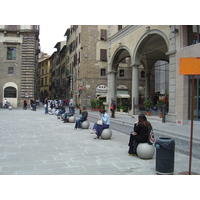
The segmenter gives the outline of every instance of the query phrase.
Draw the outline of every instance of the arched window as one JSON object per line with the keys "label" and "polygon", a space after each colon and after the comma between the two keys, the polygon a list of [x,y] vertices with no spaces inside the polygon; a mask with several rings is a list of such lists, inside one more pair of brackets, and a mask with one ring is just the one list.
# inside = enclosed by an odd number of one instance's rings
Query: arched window
{"label": "arched window", "polygon": [[4,98],[16,98],[17,96],[16,92],[16,88],[12,87],[6,87],[4,90]]}

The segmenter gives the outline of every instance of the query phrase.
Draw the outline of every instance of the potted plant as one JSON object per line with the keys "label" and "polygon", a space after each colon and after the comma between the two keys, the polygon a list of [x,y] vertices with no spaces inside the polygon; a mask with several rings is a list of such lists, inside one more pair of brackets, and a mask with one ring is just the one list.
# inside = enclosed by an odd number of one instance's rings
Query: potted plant
{"label": "potted plant", "polygon": [[125,108],[122,102],[122,99],[120,97],[120,112],[122,112],[126,109]]}
{"label": "potted plant", "polygon": [[92,110],[96,108],[96,102],[93,98],[91,101],[91,106]]}
{"label": "potted plant", "polygon": [[145,106],[147,116],[150,116],[151,114],[150,110],[153,105],[153,103],[151,99],[148,99],[144,101],[144,108]]}
{"label": "potted plant", "polygon": [[162,109],[164,102],[165,101],[160,101],[162,100],[158,101],[158,103],[156,105],[157,109],[158,107],[159,113],[159,117],[162,118]]}

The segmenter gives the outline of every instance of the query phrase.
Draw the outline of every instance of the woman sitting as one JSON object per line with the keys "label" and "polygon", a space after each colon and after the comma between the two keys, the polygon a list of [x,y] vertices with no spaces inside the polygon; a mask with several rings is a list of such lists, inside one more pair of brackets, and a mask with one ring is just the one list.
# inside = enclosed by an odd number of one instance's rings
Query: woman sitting
{"label": "woman sitting", "polygon": [[88,116],[88,110],[87,112],[86,107],[83,107],[81,112],[82,116],[80,118],[76,120],[75,127],[74,129],[80,128],[81,130],[81,124],[82,122],[87,120]]}
{"label": "woman sitting", "polygon": [[93,139],[99,138],[97,139],[99,139],[103,130],[109,128],[110,124],[110,116],[107,114],[105,109],[103,109],[99,111],[100,119],[101,121],[102,119],[102,125],[100,124],[95,123],[93,127],[93,131],[95,131],[90,134],[94,133],[98,136]]}
{"label": "woman sitting", "polygon": [[60,115],[65,113],[65,111],[66,111],[64,106],[63,105],[62,103],[60,106],[60,109],[59,109],[57,118],[60,119]]}
{"label": "woman sitting", "polygon": [[138,121],[134,124],[134,132],[132,132],[130,133],[130,137],[128,145],[129,145],[129,149],[128,151],[129,155],[137,155],[137,154],[136,150],[139,143],[144,143],[148,142],[148,134],[149,128],[151,128],[152,127],[149,121],[147,121],[147,119],[145,115],[144,114],[140,114],[138,117]]}

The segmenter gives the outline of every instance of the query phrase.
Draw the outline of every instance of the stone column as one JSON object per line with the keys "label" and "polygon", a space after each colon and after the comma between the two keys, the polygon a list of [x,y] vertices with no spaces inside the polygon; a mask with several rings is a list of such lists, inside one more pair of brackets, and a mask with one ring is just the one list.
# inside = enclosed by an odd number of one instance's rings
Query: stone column
{"label": "stone column", "polygon": [[116,94],[116,73],[118,72],[114,71],[110,71],[109,73],[108,71],[108,86],[107,101],[105,105],[104,103],[106,110],[109,112],[110,111],[109,106],[110,105],[112,100],[116,100],[117,95]]}
{"label": "stone column", "polygon": [[150,97],[150,74],[147,70],[145,77],[145,99],[146,99]]}
{"label": "stone column", "polygon": [[139,111],[138,105],[139,103],[139,91],[138,76],[138,69],[139,65],[137,65],[133,64],[132,67],[132,111],[134,115]]}
{"label": "stone column", "polygon": [[[169,36],[171,43],[170,42],[169,51],[165,54],[169,56],[169,110],[167,115],[166,116],[166,121],[169,122],[175,123],[176,121],[176,66],[176,34],[172,32],[171,32]],[[171,26],[171,30],[175,29],[174,28],[174,26]]]}

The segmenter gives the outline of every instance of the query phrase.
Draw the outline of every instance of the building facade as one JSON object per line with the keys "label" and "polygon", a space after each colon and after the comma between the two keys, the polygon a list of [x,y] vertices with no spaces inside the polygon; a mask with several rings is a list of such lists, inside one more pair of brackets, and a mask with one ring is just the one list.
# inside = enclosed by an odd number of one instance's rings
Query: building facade
{"label": "building facade", "polygon": [[[151,98],[153,99],[157,92],[166,100],[167,110],[166,121],[181,124],[189,123],[190,117],[190,99],[191,77],[180,75],[179,70],[179,61],[181,57],[199,57],[199,26],[185,26],[149,25],[145,26],[133,25],[117,25],[115,26],[108,26],[108,90],[107,109],[112,99],[117,99],[117,89],[118,85],[117,80],[117,73],[119,69],[118,63],[125,59],[129,58],[130,60],[129,66],[132,82],[131,93],[132,109],[131,113],[136,114],[140,112],[141,99],[140,92],[144,94],[144,99]],[[196,76],[195,89],[195,120],[199,119],[199,83],[199,76]],[[160,71],[166,71],[163,73]]]}
{"label": "building facade", "polygon": [[96,98],[106,93],[107,93],[107,78],[106,74],[107,68],[107,26],[93,25],[73,25],[66,31],[67,41],[67,63],[66,61],[67,82],[69,86],[68,89],[68,98],[73,98],[77,104],[84,106],[90,106],[91,100]]}
{"label": "building facade", "polygon": [[51,57],[47,55],[43,56],[39,59],[39,71],[40,77],[39,81],[40,89],[39,95],[35,96],[41,101],[43,101],[45,98],[50,96],[51,94],[51,80],[52,72],[51,74],[52,68],[51,61]]}
{"label": "building facade", "polygon": [[4,103],[5,99],[11,103],[14,107],[18,107],[23,105],[23,100],[26,99],[29,101],[32,99],[35,100],[36,87],[35,86],[36,77],[36,73],[38,66],[39,42],[39,25],[0,25],[0,49],[1,53],[0,58],[0,71],[1,69],[0,78],[0,88],[1,86],[0,95],[0,102]]}

